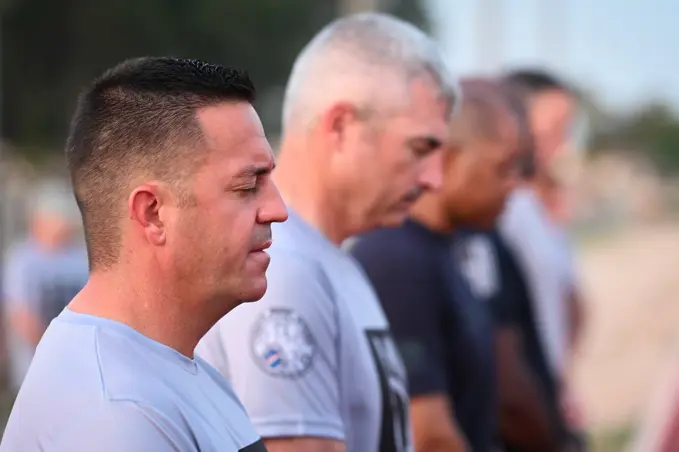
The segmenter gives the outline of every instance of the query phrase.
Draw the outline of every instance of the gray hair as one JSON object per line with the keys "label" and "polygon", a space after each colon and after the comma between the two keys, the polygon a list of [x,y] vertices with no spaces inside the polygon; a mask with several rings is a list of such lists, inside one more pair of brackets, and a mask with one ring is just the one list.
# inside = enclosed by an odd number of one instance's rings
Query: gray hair
{"label": "gray hair", "polygon": [[459,97],[456,82],[447,68],[437,44],[429,37],[413,25],[388,15],[377,13],[362,13],[338,19],[323,28],[302,51],[295,62],[286,89],[283,105],[283,130],[287,129],[294,122],[296,126],[309,126],[322,111],[339,100],[354,103],[363,107],[379,105],[389,102],[408,100],[409,83],[417,77],[430,76],[439,88],[442,96],[453,106]]}

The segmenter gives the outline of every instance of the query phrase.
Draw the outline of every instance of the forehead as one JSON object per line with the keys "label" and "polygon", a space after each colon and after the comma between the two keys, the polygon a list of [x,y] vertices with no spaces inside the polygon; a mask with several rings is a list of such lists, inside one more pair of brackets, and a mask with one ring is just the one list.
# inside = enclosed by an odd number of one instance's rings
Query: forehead
{"label": "forehead", "polygon": [[532,104],[535,109],[539,110],[543,113],[547,113],[549,111],[562,114],[568,114],[574,107],[575,102],[572,95],[562,90],[552,89],[554,90],[549,90],[539,93],[534,96]]}
{"label": "forehead", "polygon": [[501,91],[493,89],[475,88],[464,91],[464,96],[460,110],[452,119],[448,137],[451,145],[462,145],[466,142],[506,143],[512,147],[518,147],[518,140],[520,133],[520,118]]}
{"label": "forehead", "polygon": [[408,89],[409,101],[398,116],[402,118],[403,122],[402,126],[407,128],[404,132],[413,135],[429,136],[442,142],[447,133],[447,122],[449,113],[451,106],[445,97],[443,97],[439,88],[430,77],[418,77],[411,81]]}
{"label": "forehead", "polygon": [[212,165],[220,164],[232,167],[236,172],[238,167],[256,164],[272,164],[273,160],[271,148],[266,138],[262,124],[254,108],[247,102],[226,102],[217,105],[203,108],[197,111],[196,116],[201,128],[205,144],[209,153],[207,164]]}

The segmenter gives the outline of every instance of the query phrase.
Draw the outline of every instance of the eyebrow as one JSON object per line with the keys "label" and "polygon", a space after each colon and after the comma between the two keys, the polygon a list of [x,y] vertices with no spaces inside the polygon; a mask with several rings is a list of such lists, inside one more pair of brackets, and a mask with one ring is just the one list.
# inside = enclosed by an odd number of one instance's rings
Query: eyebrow
{"label": "eyebrow", "polygon": [[251,178],[260,176],[268,174],[272,172],[275,167],[275,163],[271,163],[269,164],[264,164],[256,165],[258,164],[249,165],[244,168],[237,173],[235,177],[238,178]]}

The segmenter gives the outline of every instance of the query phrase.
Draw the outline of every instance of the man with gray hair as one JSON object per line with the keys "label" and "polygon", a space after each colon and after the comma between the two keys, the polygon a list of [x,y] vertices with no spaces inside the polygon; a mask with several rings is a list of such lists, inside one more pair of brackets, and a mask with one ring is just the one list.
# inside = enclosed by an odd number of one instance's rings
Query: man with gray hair
{"label": "man with gray hair", "polygon": [[54,181],[48,181],[38,186],[29,203],[29,238],[18,243],[10,249],[5,261],[2,298],[8,324],[11,374],[11,383],[14,390],[18,390],[34,354],[35,348],[50,322],[58,315],[86,283],[88,276],[87,254],[84,245],[77,237],[78,208],[67,185]]}
{"label": "man with gray hair", "polygon": [[321,452],[326,451],[379,452],[411,451],[405,369],[389,332],[388,322],[371,286],[357,263],[340,248],[344,241],[354,235],[377,227],[401,224],[418,195],[442,184],[442,155],[438,150],[447,134],[447,122],[455,101],[455,89],[435,43],[414,26],[386,15],[370,13],[341,18],[325,27],[303,50],[294,65],[285,95],[280,158],[274,176],[289,209],[289,221],[273,229],[276,240],[271,249],[272,262],[268,272],[269,289],[257,305],[244,306],[222,321],[202,340],[197,352],[229,378],[269,451]]}

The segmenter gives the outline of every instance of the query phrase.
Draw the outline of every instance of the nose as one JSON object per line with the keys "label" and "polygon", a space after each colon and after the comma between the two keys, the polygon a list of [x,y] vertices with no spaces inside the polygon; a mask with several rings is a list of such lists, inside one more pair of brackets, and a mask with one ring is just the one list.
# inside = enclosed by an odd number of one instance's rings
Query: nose
{"label": "nose", "polygon": [[443,180],[444,158],[442,150],[436,150],[424,159],[422,161],[419,183],[422,188],[426,190],[437,190],[441,188],[443,184]]}
{"label": "nose", "polygon": [[265,224],[279,222],[285,222],[288,218],[288,210],[274,182],[270,180],[269,188],[261,206],[258,212],[258,222]]}

